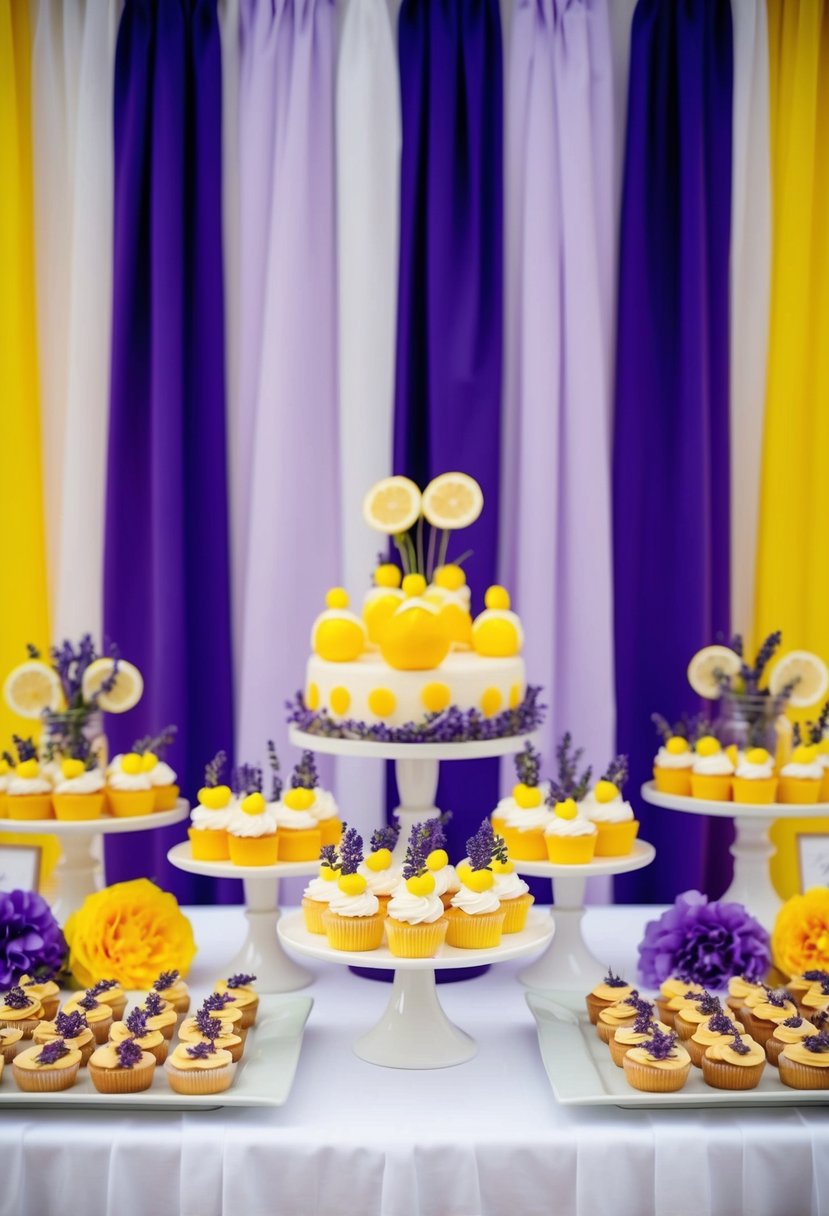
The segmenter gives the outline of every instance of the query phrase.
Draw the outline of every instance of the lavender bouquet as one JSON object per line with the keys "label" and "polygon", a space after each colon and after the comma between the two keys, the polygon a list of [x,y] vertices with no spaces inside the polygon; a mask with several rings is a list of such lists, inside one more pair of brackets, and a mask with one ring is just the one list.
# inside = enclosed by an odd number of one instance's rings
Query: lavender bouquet
{"label": "lavender bouquet", "polygon": [[648,922],[639,949],[639,973],[643,984],[655,988],[671,975],[679,975],[708,989],[723,989],[731,977],[738,974],[758,982],[768,971],[771,961],[769,935],[741,904],[718,901],[709,902],[706,896],[697,891],[691,890],[679,895],[674,904],[656,920]]}

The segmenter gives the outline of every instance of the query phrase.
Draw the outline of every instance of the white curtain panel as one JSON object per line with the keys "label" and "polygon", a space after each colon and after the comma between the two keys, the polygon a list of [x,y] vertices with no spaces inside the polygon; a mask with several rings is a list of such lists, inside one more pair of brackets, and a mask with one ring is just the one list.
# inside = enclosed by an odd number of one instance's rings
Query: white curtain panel
{"label": "white curtain panel", "polygon": [[47,547],[53,637],[78,636],[87,629],[100,638],[102,612],[103,534],[112,288],[113,90],[115,42],[122,0],[33,0],[34,33],[32,75],[38,320]]}
{"label": "white curtain panel", "polygon": [[731,617],[733,630],[750,632],[753,622],[758,509],[765,402],[771,251],[771,194],[769,148],[769,79],[767,14],[764,0],[732,0],[734,59],[732,191],[730,377],[731,413]]}

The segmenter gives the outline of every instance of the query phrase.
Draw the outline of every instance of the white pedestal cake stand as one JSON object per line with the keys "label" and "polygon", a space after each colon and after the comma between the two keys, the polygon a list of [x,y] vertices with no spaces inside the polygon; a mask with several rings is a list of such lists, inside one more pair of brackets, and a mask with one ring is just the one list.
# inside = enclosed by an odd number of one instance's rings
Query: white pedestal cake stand
{"label": "white pedestal cake stand", "polygon": [[553,928],[549,916],[531,909],[525,931],[503,936],[501,945],[490,949],[466,950],[443,946],[437,957],[425,959],[396,958],[385,946],[370,952],[347,952],[331,949],[325,937],[307,932],[302,912],[292,912],[279,921],[278,932],[284,943],[299,953],[337,964],[367,966],[394,972],[394,982],[385,1012],[373,1029],[355,1041],[353,1048],[358,1057],[376,1065],[405,1069],[431,1069],[458,1065],[472,1058],[477,1050],[474,1040],[450,1021],[439,1002],[434,972],[447,968],[458,969],[502,962],[542,948],[549,941]]}
{"label": "white pedestal cake stand", "polygon": [[637,839],[630,854],[619,857],[597,858],[585,865],[568,865],[551,863],[547,861],[513,861],[516,871],[525,875],[551,879],[554,903],[549,916],[554,926],[554,936],[547,950],[519,976],[520,981],[529,987],[542,990],[587,991],[606,973],[609,960],[597,960],[589,951],[582,936],[581,923],[585,910],[583,901],[587,878],[627,873],[646,867],[655,859],[655,849],[650,843]]}
{"label": "white pedestal cake stand", "polygon": [[103,835],[154,830],[177,824],[188,816],[190,803],[180,798],[173,809],[138,817],[119,817],[105,816],[92,820],[76,821],[52,819],[46,820],[26,820],[6,819],[0,820],[0,831],[33,835],[54,835],[61,845],[61,855],[55,871],[56,890],[52,900],[52,908],[55,916],[62,925],[71,913],[81,906],[88,895],[100,888],[101,864],[94,852],[97,838]]}
{"label": "white pedestal cake stand", "polygon": [[734,862],[733,881],[721,899],[742,903],[765,928],[771,932],[782,902],[771,881],[769,863],[776,851],[769,837],[769,829],[775,820],[782,819],[829,817],[829,803],[806,804],[754,804],[705,800],[657,791],[654,781],[642,785],[641,794],[646,802],[665,809],[712,817],[734,819],[735,837],[730,849]]}
{"label": "white pedestal cake stand", "polygon": [[526,742],[536,740],[532,734],[458,743],[384,743],[367,740],[343,739],[308,733],[292,727],[289,733],[290,742],[297,747],[319,753],[351,758],[390,760],[395,762],[395,772],[401,804],[396,810],[401,830],[394,853],[394,861],[402,864],[411,828],[416,823],[437,816],[440,812],[435,804],[440,762],[482,759],[514,754],[522,750]]}
{"label": "white pedestal cake stand", "polygon": [[298,990],[310,984],[314,977],[285,953],[276,932],[280,911],[278,905],[278,879],[318,874],[319,861],[277,863],[271,866],[251,867],[238,866],[228,861],[202,861],[193,859],[190,841],[184,841],[171,848],[166,857],[174,867],[190,873],[215,878],[242,879],[246,907],[247,935],[239,952],[227,966],[227,973],[249,973],[257,975],[257,987],[261,992],[280,993]]}

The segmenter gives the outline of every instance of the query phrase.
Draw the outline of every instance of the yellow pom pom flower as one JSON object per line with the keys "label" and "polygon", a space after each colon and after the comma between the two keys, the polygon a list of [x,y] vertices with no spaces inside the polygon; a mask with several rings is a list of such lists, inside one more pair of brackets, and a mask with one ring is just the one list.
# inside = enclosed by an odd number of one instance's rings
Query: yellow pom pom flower
{"label": "yellow pom pom flower", "polygon": [[772,955],[775,966],[787,976],[799,974],[806,970],[819,969],[829,969],[829,890],[825,887],[814,887],[804,894],[793,896],[783,904],[777,916],[771,938]]}

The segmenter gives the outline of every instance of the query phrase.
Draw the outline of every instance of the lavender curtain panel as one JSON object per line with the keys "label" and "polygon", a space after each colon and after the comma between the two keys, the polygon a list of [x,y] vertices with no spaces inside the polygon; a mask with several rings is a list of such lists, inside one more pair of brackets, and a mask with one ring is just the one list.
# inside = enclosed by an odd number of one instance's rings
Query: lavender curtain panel
{"label": "lavender curtain panel", "polygon": [[[201,782],[204,764],[219,748],[232,749],[233,729],[226,464],[224,336],[221,224],[221,60],[216,0],[127,0],[118,33],[115,74],[115,167],[113,328],[105,544],[104,631],[145,674],[145,693],[139,705],[122,718],[111,716],[107,723],[112,749],[128,749],[135,738],[173,722],[180,731],[169,758],[178,772],[183,793],[192,799]],[[165,852],[187,829],[180,827],[107,840],[106,859],[109,882],[149,874],[186,901],[236,896],[239,884],[215,884],[184,875],[166,865]]]}
{"label": "lavender curtain panel", "polygon": [[[394,435],[394,471],[410,476],[423,487],[436,474],[458,468],[478,478],[486,498],[483,514],[459,543],[475,550],[466,568],[480,610],[485,587],[496,579],[499,506],[499,463],[502,348],[502,171],[503,149],[502,49],[498,0],[404,0],[398,17],[402,111],[401,216]],[[442,765],[437,804],[454,811],[449,844],[456,853],[498,799],[498,761]]]}
{"label": "lavender curtain panel", "polygon": [[728,881],[729,859],[721,825],[712,820],[661,811],[639,803],[638,788],[648,778],[658,742],[649,717],[656,710],[671,718],[698,707],[686,682],[686,666],[693,652],[729,630],[729,258],[731,187],[733,54],[730,0],[638,0],[632,31],[626,158],[621,227],[613,499],[614,521],[616,680],[618,746],[631,757],[631,792],[640,812],[641,834],[658,848],[662,863],[617,881],[617,896],[641,902],[668,900],[691,886],[718,897]]}

